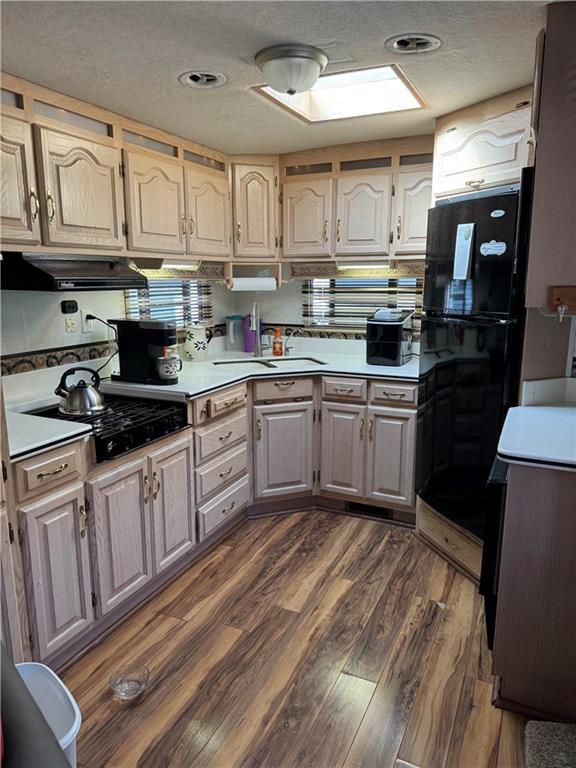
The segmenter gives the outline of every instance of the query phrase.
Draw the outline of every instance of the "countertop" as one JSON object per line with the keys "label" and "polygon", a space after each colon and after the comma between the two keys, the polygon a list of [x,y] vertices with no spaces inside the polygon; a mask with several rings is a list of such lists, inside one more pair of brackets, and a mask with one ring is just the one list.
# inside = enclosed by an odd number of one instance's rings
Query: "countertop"
{"label": "countertop", "polygon": [[576,403],[570,402],[555,403],[514,407],[508,411],[498,445],[498,457],[507,463],[529,464],[558,469],[576,471]]}
{"label": "countertop", "polygon": [[[414,356],[409,362],[401,366],[376,366],[367,364],[364,355],[356,354],[326,354],[307,353],[288,357],[276,358],[268,357],[262,358],[274,364],[278,362],[278,368],[269,368],[262,365],[254,365],[255,360],[254,356],[225,355],[219,356],[217,360],[208,360],[204,362],[184,362],[177,385],[152,385],[104,380],[101,385],[102,392],[111,394],[183,401],[225,386],[255,378],[285,376],[320,375],[348,375],[375,378],[397,378],[417,381],[419,376],[419,366],[418,357]],[[314,363],[306,363],[298,358],[311,358],[322,362]],[[213,364],[220,361],[227,362],[224,366]],[[231,361],[239,361],[237,365]]]}
{"label": "countertop", "polygon": [[53,446],[64,444],[92,432],[90,425],[15,412],[6,410],[6,422],[11,460],[16,460],[40,450],[45,450]]}

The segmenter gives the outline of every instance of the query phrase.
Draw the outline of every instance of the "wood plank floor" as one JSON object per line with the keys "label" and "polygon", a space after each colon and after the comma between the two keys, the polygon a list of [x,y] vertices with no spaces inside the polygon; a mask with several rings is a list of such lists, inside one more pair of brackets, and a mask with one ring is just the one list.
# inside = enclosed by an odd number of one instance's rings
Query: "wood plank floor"
{"label": "wood plank floor", "polygon": [[[326,513],[311,512],[247,521],[68,671],[64,678],[81,707],[83,721],[78,743],[78,768],[247,767],[293,768],[523,768],[523,719],[491,707],[490,655],[486,647],[481,603],[474,586],[417,539],[411,531],[379,522]],[[114,699],[108,685],[111,672],[121,664],[136,661],[145,663],[151,670],[150,688],[138,704],[126,705]]]}

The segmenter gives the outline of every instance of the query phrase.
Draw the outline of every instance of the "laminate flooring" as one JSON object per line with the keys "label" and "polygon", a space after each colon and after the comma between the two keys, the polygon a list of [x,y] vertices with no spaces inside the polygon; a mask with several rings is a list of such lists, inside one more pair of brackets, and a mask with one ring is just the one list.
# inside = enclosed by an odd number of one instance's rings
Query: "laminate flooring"
{"label": "laminate flooring", "polygon": [[[78,741],[78,768],[160,768],[165,765],[174,768],[263,768],[521,768],[524,719],[491,706],[492,683],[481,602],[474,585],[428,548],[410,530],[375,521],[331,513],[313,511],[246,521],[67,671],[64,678],[81,707],[83,722]],[[151,669],[148,692],[136,704],[123,704],[114,698],[108,684],[111,671],[127,662],[142,662]]]}

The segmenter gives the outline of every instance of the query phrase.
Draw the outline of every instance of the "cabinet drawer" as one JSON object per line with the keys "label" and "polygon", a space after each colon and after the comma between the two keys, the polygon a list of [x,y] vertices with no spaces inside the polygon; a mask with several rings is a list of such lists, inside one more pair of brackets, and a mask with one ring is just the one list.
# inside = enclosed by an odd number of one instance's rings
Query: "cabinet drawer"
{"label": "cabinet drawer", "polygon": [[247,505],[249,498],[249,481],[248,476],[244,476],[225,491],[220,494],[211,501],[198,508],[199,517],[200,535],[200,540],[204,539],[209,533],[232,517],[240,510]]}
{"label": "cabinet drawer", "polygon": [[322,395],[324,398],[365,402],[367,398],[367,384],[366,379],[350,378],[322,377]]}
{"label": "cabinet drawer", "polygon": [[79,443],[74,443],[66,446],[42,453],[28,459],[15,463],[16,489],[18,501],[24,501],[43,493],[45,489],[53,489],[65,483],[71,482],[80,478],[83,472],[83,464],[82,455]]}
{"label": "cabinet drawer", "polygon": [[272,380],[268,380],[256,381],[254,388],[254,397],[255,401],[272,401],[284,399],[312,398],[313,394],[313,378],[303,377],[301,378],[291,378]]}
{"label": "cabinet drawer", "polygon": [[193,416],[194,424],[197,425],[204,423],[210,419],[232,411],[245,405],[247,398],[247,389],[245,384],[228,388],[199,398],[193,401]]}
{"label": "cabinet drawer", "polygon": [[247,471],[247,445],[244,443],[236,448],[229,451],[224,455],[207,464],[203,467],[195,470],[196,482],[197,503],[201,504],[210,496],[243,473]]}
{"label": "cabinet drawer", "polygon": [[396,403],[403,405],[416,404],[417,398],[417,385],[413,385],[382,382],[373,381],[371,384],[371,400],[374,402],[382,402],[388,405]]}
{"label": "cabinet drawer", "polygon": [[245,439],[247,435],[247,412],[244,408],[232,417],[195,429],[194,436],[196,459],[197,463],[200,464],[221,452],[241,439]]}

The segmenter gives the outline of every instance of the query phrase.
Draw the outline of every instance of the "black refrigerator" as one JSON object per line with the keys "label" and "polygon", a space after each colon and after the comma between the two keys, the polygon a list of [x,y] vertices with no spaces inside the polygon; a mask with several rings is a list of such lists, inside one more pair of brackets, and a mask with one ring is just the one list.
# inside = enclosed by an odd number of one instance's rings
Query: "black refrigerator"
{"label": "black refrigerator", "polygon": [[517,403],[519,384],[524,315],[524,292],[533,181],[533,170],[526,168],[519,184],[464,195],[438,202],[429,212],[420,351],[420,387],[418,416],[416,485],[419,496],[437,512],[483,540],[487,514],[498,509],[501,502],[501,489],[488,482],[506,410]]}

